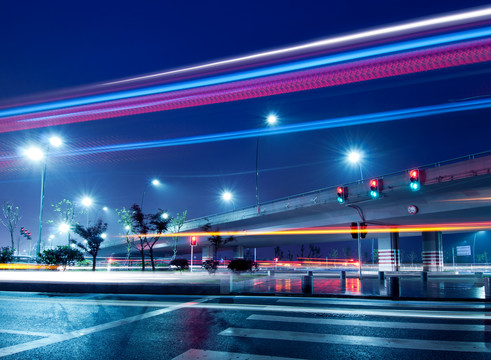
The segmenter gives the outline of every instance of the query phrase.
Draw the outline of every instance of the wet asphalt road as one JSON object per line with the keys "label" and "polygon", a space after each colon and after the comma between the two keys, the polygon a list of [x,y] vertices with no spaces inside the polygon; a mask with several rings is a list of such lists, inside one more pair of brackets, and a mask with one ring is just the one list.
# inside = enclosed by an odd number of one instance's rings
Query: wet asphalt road
{"label": "wet asphalt road", "polygon": [[76,295],[0,292],[0,357],[7,359],[157,359],[161,360],[212,359],[244,359],[257,360],[350,358],[355,359],[491,359],[491,322],[485,319],[491,315],[490,306],[483,302],[438,302],[292,297],[159,296],[86,294]]}

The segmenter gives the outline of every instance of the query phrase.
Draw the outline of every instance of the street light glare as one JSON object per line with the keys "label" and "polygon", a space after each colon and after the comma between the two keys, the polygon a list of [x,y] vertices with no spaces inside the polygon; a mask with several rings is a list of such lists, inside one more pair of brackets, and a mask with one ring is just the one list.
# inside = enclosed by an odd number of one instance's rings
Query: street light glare
{"label": "street light glare", "polygon": [[151,182],[153,186],[157,186],[160,185],[160,181],[157,179],[153,179]]}
{"label": "street light glare", "polygon": [[103,233],[100,235],[102,239],[106,239],[107,238],[107,234],[105,233]]}
{"label": "street light glare", "polygon": [[227,202],[232,200],[232,195],[229,191],[225,191],[222,195],[222,199]]}
{"label": "street light glare", "polygon": [[277,115],[275,114],[270,114],[268,115],[266,120],[269,125],[275,125],[277,123],[278,119]]}
{"label": "street light glare", "polygon": [[168,213],[164,213],[160,216],[164,219],[168,219],[169,216]]}
{"label": "street light glare", "polygon": [[108,211],[108,208],[106,206],[101,209],[104,211]]}
{"label": "street light glare", "polygon": [[60,224],[58,228],[61,233],[65,233],[69,231],[70,227],[68,224],[64,223],[63,223],[61,224]]}
{"label": "street light glare", "polygon": [[31,147],[25,151],[25,155],[32,160],[37,161],[38,161],[44,158],[44,152],[39,148],[35,147]]}
{"label": "street light glare", "polygon": [[358,163],[361,159],[361,154],[359,152],[355,151],[351,151],[348,155],[348,158],[349,162],[354,163]]}
{"label": "street light glare", "polygon": [[93,201],[92,200],[91,198],[85,197],[82,200],[82,205],[86,207],[90,207],[91,206]]}
{"label": "street light glare", "polygon": [[62,145],[62,142],[61,138],[57,137],[58,136],[54,136],[49,139],[50,144],[55,147],[58,147]]}

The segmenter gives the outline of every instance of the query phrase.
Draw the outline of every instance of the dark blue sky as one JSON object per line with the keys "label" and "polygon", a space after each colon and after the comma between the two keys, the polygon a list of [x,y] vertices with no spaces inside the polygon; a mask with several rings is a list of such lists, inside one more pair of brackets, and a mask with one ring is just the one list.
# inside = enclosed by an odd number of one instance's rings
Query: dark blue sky
{"label": "dark blue sky", "polygon": [[[6,104],[13,98],[169,69],[271,49],[418,18],[487,5],[487,1],[413,1],[348,2],[308,1],[178,2],[146,1],[132,2],[102,1],[64,2],[13,1],[2,4],[0,14],[1,49],[0,66],[0,103]],[[40,141],[46,134],[56,133],[64,137],[68,149],[88,146],[165,139],[251,129],[263,126],[264,117],[271,111],[277,112],[283,125],[344,116],[443,103],[471,97],[490,96],[490,64],[484,64],[360,83],[325,89],[230,103],[8,133],[0,133],[0,155],[13,155],[25,144]],[[161,206],[173,213],[188,210],[190,219],[233,209],[219,199],[221,191],[226,188],[233,192],[235,209],[255,204],[255,138],[232,141],[51,160],[48,166],[45,219],[55,218],[48,206],[65,198],[77,201],[84,194],[90,195],[98,202],[90,214],[91,218],[103,214],[98,209],[105,205],[113,209],[139,202],[147,180],[157,175],[164,184],[160,190],[148,189],[145,208],[151,212]],[[363,170],[366,176],[375,176],[473,153],[489,150],[489,111],[484,110],[378,124],[324,130],[263,138],[260,143],[260,200],[265,201],[356,180],[359,174],[358,169],[346,167],[343,158],[345,151],[355,145],[365,152]],[[0,201],[12,201],[21,208],[23,226],[37,230],[41,168],[24,160],[0,164]],[[109,232],[116,236],[119,230],[110,215],[104,215],[111,223]],[[0,244],[7,244],[7,232],[0,228]],[[46,228],[44,235],[53,232]]]}

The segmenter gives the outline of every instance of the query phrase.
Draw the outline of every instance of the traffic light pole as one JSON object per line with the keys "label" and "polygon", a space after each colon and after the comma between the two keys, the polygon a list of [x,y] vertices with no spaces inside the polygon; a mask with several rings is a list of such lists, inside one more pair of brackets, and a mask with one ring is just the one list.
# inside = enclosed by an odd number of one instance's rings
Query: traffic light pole
{"label": "traffic light pole", "polygon": [[39,220],[39,224],[38,239],[36,244],[35,253],[35,254],[36,259],[38,255],[41,251],[41,240],[42,226],[43,208],[45,193],[46,171],[47,173],[47,160],[45,160],[44,169],[42,174],[41,189],[40,207]]}
{"label": "traffic light pole", "polygon": [[194,246],[192,244],[191,246],[191,252],[190,267],[190,272],[193,272],[193,250]]}
{"label": "traffic light pole", "polygon": [[362,278],[362,268],[361,249],[361,226],[360,222],[357,222],[357,227],[358,231],[357,231],[358,249],[359,275],[360,281]]}

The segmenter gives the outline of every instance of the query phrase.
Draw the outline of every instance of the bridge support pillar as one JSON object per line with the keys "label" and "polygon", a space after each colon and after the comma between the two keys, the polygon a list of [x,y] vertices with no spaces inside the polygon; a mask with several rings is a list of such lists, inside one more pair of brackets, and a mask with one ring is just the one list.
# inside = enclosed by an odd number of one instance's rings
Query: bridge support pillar
{"label": "bridge support pillar", "polygon": [[422,232],[422,251],[423,271],[434,271],[439,272],[443,271],[443,259],[442,236],[442,232]]}
{"label": "bridge support pillar", "polygon": [[240,245],[233,247],[233,259],[243,259],[244,257],[244,247]]}
{"label": "bridge support pillar", "polygon": [[206,246],[202,248],[202,262],[203,262],[207,260],[213,260],[213,247],[211,246]]}
{"label": "bridge support pillar", "polygon": [[381,235],[378,239],[378,249],[379,267],[379,271],[383,272],[392,271],[399,271],[400,265],[399,237],[399,232],[392,232],[390,233]]}

